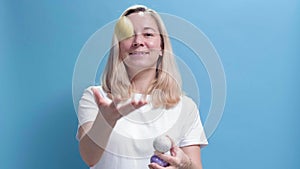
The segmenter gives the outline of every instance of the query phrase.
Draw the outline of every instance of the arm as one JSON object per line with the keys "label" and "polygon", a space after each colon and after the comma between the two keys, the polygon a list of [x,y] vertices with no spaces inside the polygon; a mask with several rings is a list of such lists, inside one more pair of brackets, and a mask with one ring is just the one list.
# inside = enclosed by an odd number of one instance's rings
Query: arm
{"label": "arm", "polygon": [[193,146],[189,146],[183,147],[181,148],[184,153],[189,157],[192,163],[191,168],[192,169],[202,169],[201,155],[200,150],[200,146],[198,145],[191,145]]}
{"label": "arm", "polygon": [[[104,151],[113,127],[110,127],[102,125],[107,123],[103,118],[99,118],[97,117],[95,121],[96,122],[90,122],[86,123],[79,128],[78,135],[80,139],[79,146],[79,150],[83,160],[84,160],[87,165],[91,167],[92,166],[96,164],[100,159]],[[101,132],[98,131],[101,130]]]}
{"label": "arm", "polygon": [[[202,169],[202,165],[200,151],[200,145],[206,145],[207,141],[204,132],[200,118],[199,112],[195,103],[190,99],[184,96],[183,101],[183,105],[187,108],[181,111],[186,118],[182,120],[184,120],[185,126],[189,126],[187,132],[185,129],[184,132],[185,134],[183,140],[179,143],[184,146],[178,147],[170,137],[173,146],[171,149],[171,155],[161,154],[162,153],[155,154],[159,157],[170,164],[170,166],[165,168],[172,169]],[[164,168],[154,163],[149,164],[149,168],[154,169],[162,169]]]}
{"label": "arm", "polygon": [[89,122],[79,127],[78,136],[80,139],[79,146],[79,150],[82,158],[89,167],[90,165],[90,167],[96,164],[99,160],[103,152],[103,149],[92,140],[87,133],[87,131],[88,131],[92,128],[93,122]]}
{"label": "arm", "polygon": [[125,105],[121,107],[117,107],[117,99],[110,103],[103,98],[97,90],[93,88],[92,90],[95,97],[95,101],[98,105],[99,111],[96,118],[94,122],[88,122],[79,127],[78,134],[78,138],[80,139],[79,148],[80,153],[83,159],[88,166],[92,166],[96,164],[100,159],[104,151],[109,139],[111,133],[118,119],[119,119],[124,115],[128,114],[134,110],[146,104],[146,102],[141,100],[137,102],[134,101]]}

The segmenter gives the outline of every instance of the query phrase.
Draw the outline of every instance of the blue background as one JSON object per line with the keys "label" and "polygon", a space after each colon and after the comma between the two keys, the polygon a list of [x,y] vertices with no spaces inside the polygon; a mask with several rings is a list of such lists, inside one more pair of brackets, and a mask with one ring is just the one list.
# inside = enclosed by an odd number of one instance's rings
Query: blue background
{"label": "blue background", "polygon": [[[133,4],[144,4],[158,11],[172,14],[186,19],[195,25],[205,33],[214,45],[220,56],[224,67],[227,80],[227,98],[225,110],[221,121],[213,136],[209,139],[210,145],[202,150],[202,160],[205,169],[217,169],[221,168],[234,169],[270,168],[274,169],[291,168],[299,168],[300,146],[299,142],[300,98],[299,60],[300,28],[300,2],[295,0],[269,0],[265,1],[251,0],[174,1],[170,0],[114,0],[103,2],[99,0],[83,1],[76,0],[72,1],[53,0],[49,1],[17,1],[1,0],[0,5],[0,146],[0,169],[16,169],[20,168],[29,169],[60,169],[65,168],[80,169],[87,168],[81,159],[78,150],[78,144],[75,138],[77,126],[77,119],[72,100],[72,76],[77,57],[84,44],[93,33],[107,23],[117,18],[124,9]],[[209,96],[204,92],[202,106],[203,110],[208,110]]]}

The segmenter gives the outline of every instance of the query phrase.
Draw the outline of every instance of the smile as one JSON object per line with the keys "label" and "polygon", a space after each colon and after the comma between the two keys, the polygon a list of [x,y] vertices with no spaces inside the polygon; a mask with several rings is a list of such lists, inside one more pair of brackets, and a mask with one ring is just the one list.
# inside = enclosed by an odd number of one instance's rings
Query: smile
{"label": "smile", "polygon": [[135,55],[139,56],[140,55],[144,55],[149,54],[149,52],[139,51],[132,51],[134,52],[129,52],[129,55]]}

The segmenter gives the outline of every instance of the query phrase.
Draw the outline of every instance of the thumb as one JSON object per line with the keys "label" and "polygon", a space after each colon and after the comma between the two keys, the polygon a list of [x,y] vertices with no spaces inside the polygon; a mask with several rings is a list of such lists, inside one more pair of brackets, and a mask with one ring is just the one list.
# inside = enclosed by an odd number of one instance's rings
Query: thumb
{"label": "thumb", "polygon": [[171,156],[177,156],[178,152],[179,154],[180,148],[177,146],[175,146],[171,148],[170,152]]}
{"label": "thumb", "polygon": [[92,88],[93,93],[95,97],[95,100],[98,105],[98,106],[107,105],[108,105],[107,101],[104,99],[96,88]]}
{"label": "thumb", "polygon": [[171,147],[177,146],[176,145],[176,144],[174,140],[168,135],[165,136],[168,137],[171,142]]}
{"label": "thumb", "polygon": [[171,141],[171,145],[172,145],[170,150],[171,156],[176,156],[178,149],[178,147],[173,139],[168,135],[166,135],[170,140]]}

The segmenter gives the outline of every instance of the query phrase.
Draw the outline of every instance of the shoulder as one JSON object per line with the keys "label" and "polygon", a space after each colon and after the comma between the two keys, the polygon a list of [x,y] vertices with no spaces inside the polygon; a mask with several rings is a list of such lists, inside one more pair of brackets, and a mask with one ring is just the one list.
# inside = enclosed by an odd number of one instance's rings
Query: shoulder
{"label": "shoulder", "polygon": [[187,96],[183,96],[181,97],[180,106],[181,104],[180,108],[181,112],[184,116],[189,117],[193,119],[198,116],[199,112],[198,107],[194,100],[191,98]]}
{"label": "shoulder", "polygon": [[197,106],[193,99],[188,96],[184,95],[181,97],[181,102],[183,103],[181,103],[183,107],[186,107],[197,108]]}

